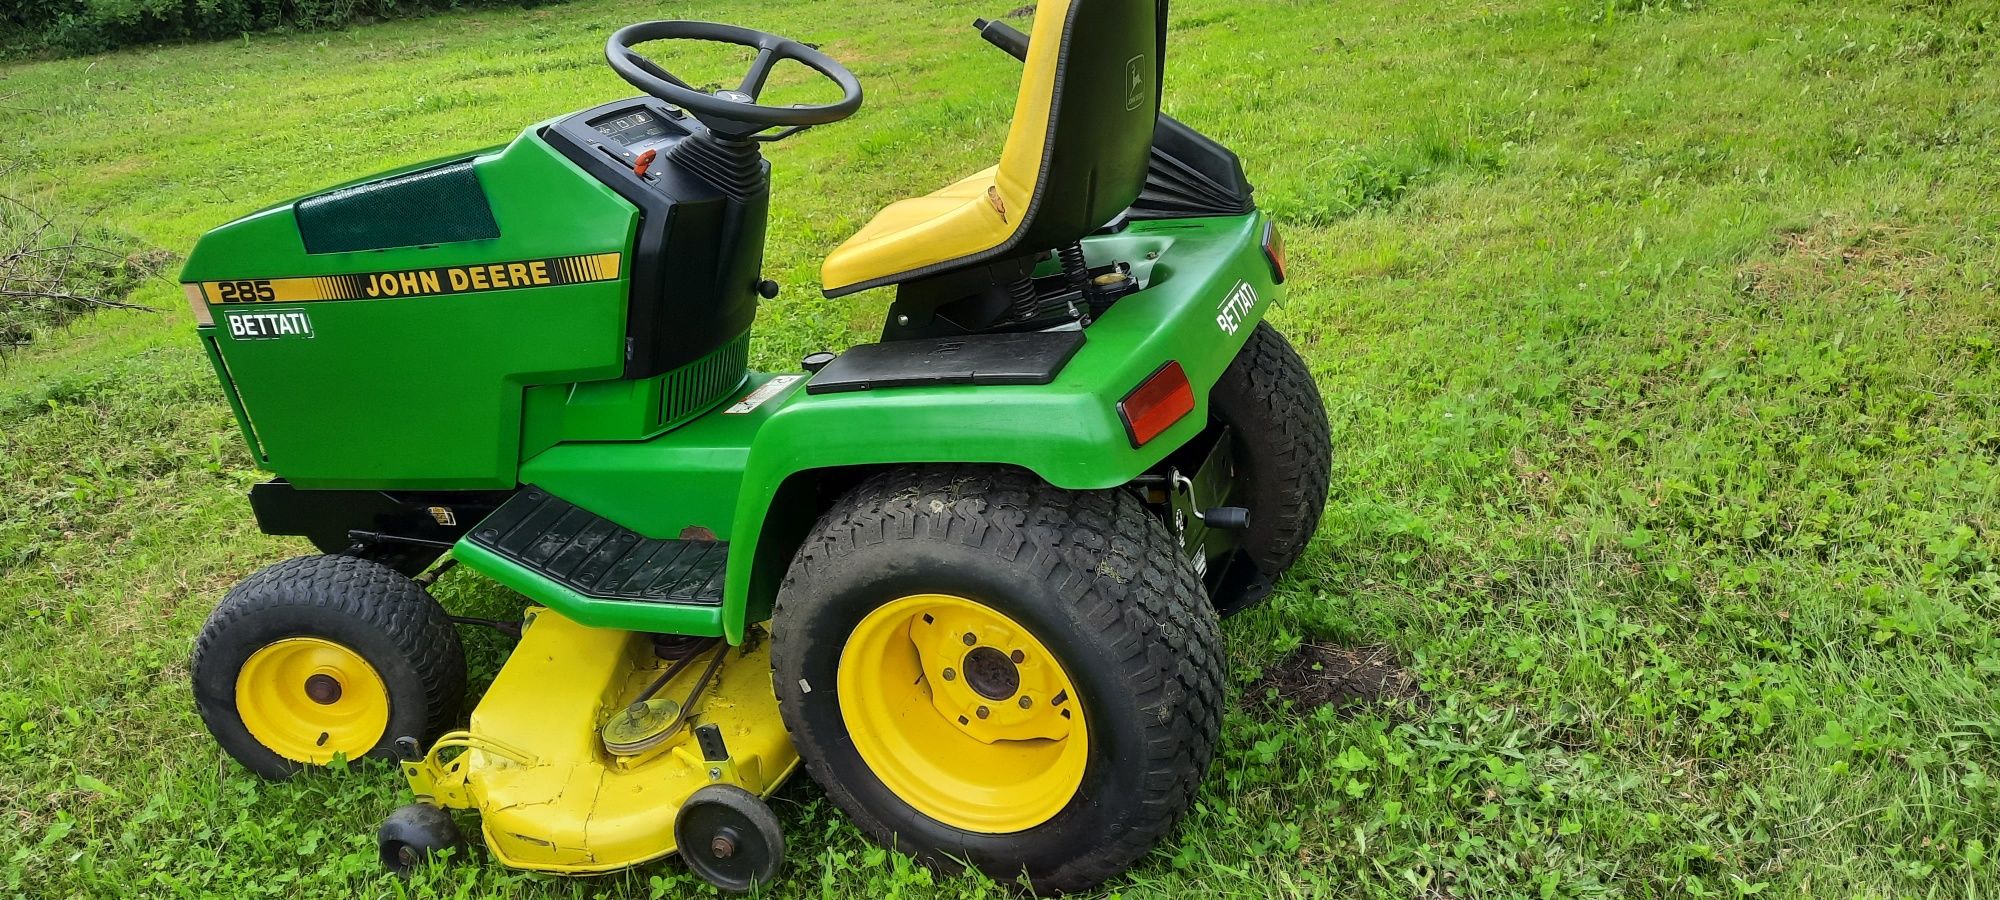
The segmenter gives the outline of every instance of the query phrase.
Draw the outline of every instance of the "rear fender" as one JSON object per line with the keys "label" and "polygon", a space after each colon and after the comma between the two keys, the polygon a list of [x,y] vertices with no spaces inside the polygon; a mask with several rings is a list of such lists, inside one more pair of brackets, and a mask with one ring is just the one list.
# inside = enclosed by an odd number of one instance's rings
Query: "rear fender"
{"label": "rear fender", "polygon": [[[1262,247],[1266,217],[1254,211],[1244,216],[1136,222],[1119,232],[1085,240],[1091,265],[1127,261],[1145,289],[1121,300],[1087,330],[1087,341],[1051,384],[1040,386],[946,385],[816,395],[797,385],[770,396],[747,455],[730,532],[730,555],[722,613],[726,638],[740,642],[747,624],[768,614],[784,569],[819,512],[813,489],[822,473],[847,473],[895,464],[960,463],[1018,466],[1059,487],[1079,490],[1108,489],[1131,481],[1200,433],[1206,422],[1207,394],[1281,291]],[[1121,399],[1169,360],[1179,362],[1194,388],[1196,409],[1143,447],[1133,447],[1116,407]]]}

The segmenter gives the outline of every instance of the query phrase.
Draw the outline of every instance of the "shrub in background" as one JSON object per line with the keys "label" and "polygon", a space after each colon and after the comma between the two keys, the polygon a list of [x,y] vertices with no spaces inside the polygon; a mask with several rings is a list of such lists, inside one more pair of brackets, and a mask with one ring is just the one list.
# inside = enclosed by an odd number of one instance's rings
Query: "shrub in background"
{"label": "shrub in background", "polygon": [[441,9],[503,5],[534,6],[551,0],[0,0],[0,57],[45,52],[83,53],[154,41],[225,38],[248,32],[290,27],[305,29],[338,27],[357,21],[416,15]]}

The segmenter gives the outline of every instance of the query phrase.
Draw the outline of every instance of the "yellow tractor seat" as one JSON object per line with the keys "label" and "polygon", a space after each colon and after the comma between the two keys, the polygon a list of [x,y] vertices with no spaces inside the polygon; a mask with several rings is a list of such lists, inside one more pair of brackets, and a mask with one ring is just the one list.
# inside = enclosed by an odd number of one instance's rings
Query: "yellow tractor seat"
{"label": "yellow tractor seat", "polygon": [[890,204],[822,261],[822,283],[826,295],[835,297],[865,289],[937,275],[1006,256],[1028,254],[1067,245],[1098,229],[1131,204],[1142,192],[1158,109],[1165,32],[1160,0],[1046,0],[1037,7],[1012,120],[999,163],[937,191]]}
{"label": "yellow tractor seat", "polygon": [[830,292],[836,287],[861,283],[977,253],[1003,242],[1010,230],[998,186],[996,165],[924,196],[899,200],[883,209],[823,261],[822,277]]}

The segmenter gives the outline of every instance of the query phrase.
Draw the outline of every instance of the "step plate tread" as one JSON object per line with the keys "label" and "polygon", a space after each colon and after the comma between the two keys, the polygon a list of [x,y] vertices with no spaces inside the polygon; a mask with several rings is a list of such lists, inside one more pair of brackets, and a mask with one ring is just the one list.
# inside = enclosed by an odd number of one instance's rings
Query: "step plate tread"
{"label": "step plate tread", "polygon": [[722,541],[648,539],[537,487],[529,484],[477,525],[466,539],[589,598],[696,606],[721,605],[728,544]]}

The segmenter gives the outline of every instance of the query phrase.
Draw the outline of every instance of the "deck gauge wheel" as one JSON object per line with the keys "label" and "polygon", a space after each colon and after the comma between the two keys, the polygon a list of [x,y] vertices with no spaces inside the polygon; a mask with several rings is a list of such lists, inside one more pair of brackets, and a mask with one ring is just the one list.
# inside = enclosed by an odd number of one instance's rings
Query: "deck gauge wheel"
{"label": "deck gauge wheel", "polygon": [[712,784],[696,790],[683,805],[674,823],[676,843],[690,871],[727,893],[743,893],[774,881],[783,863],[784,840],[780,824],[769,806],[748,790],[729,784]]}
{"label": "deck gauge wheel", "polygon": [[424,865],[435,862],[447,851],[454,851],[454,858],[463,858],[468,843],[448,811],[429,803],[415,803],[398,808],[383,823],[378,831],[378,856],[384,867],[396,875],[407,877]]}

